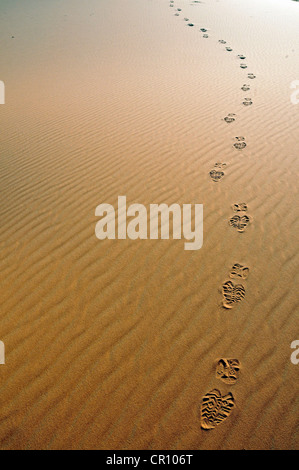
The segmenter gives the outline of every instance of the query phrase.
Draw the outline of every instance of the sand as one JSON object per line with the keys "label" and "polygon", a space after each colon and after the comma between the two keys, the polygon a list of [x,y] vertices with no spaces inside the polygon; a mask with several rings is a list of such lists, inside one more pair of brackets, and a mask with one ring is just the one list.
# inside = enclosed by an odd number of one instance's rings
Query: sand
{"label": "sand", "polygon": [[[171,8],[168,0],[86,1],[72,0],[36,1],[0,1],[1,77],[6,86],[6,104],[0,107],[1,131],[0,165],[1,181],[1,270],[0,297],[1,307],[0,338],[6,347],[5,365],[0,365],[0,449],[298,449],[298,367],[290,362],[292,341],[299,339],[298,322],[298,105],[292,105],[290,84],[298,78],[298,3],[288,0],[206,0],[202,2],[176,0]],[[119,195],[125,195],[130,203],[204,204],[204,245],[199,251],[184,251],[184,240],[98,240],[95,236],[95,207],[102,203],[116,204]],[[200,408],[204,396],[215,389],[234,400],[225,420],[211,430],[201,429]],[[235,383],[226,383],[216,376],[217,362],[222,358],[239,360],[240,366]],[[223,285],[229,282],[242,284],[246,294],[230,308],[224,308]],[[246,202],[249,221],[242,234],[228,222],[235,214],[232,205]],[[231,279],[229,274],[235,262],[250,269],[247,279]],[[216,162],[226,163],[220,180],[214,183],[209,174]],[[243,150],[234,149],[235,137],[243,137],[247,145]],[[235,121],[227,124],[223,119],[233,113]],[[253,105],[243,106],[244,98],[250,98]],[[245,83],[251,88],[246,93],[240,89]]]}

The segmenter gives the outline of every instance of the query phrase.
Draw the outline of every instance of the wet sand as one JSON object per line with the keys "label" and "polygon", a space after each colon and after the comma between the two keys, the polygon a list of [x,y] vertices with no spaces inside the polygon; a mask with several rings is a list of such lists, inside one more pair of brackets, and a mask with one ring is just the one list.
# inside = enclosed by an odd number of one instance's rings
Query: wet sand
{"label": "wet sand", "polygon": [[[0,10],[0,39],[3,56],[0,79],[6,84],[6,104],[0,107],[1,129],[0,165],[1,179],[0,339],[6,346],[6,365],[0,365],[0,449],[298,449],[298,366],[291,364],[291,342],[298,338],[298,106],[291,103],[291,82],[299,80],[298,67],[299,40],[298,33],[299,4],[286,0],[206,0],[202,3],[175,0],[172,8],[168,0],[60,1],[42,2],[1,1]],[[118,195],[126,195],[129,203],[204,204],[204,245],[200,251],[184,251],[184,240],[98,240],[95,236],[95,208],[101,203],[117,204]],[[223,395],[233,394],[233,405],[224,421],[211,430],[201,429],[200,408],[203,396],[216,389]],[[239,360],[240,367],[236,383],[226,383],[216,376],[217,362],[224,357]],[[250,270],[246,279],[229,277],[236,262]],[[249,216],[242,233],[230,218]],[[230,282],[243,285],[229,305],[232,297]],[[247,211],[234,211],[234,204],[246,203]],[[244,141],[247,146],[239,150],[233,145]],[[220,172],[214,181],[209,172]],[[243,85],[250,85],[249,91],[240,90]],[[219,170],[214,163],[226,163]]]}

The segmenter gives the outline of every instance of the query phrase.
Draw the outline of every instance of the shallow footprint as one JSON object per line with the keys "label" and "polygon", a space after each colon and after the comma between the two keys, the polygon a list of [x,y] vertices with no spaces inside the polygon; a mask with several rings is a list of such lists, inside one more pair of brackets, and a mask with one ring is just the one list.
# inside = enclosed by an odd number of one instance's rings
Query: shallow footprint
{"label": "shallow footprint", "polygon": [[188,24],[189,27],[193,27],[195,25],[191,23]]}
{"label": "shallow footprint", "polygon": [[230,51],[234,50],[230,47],[226,47],[226,50],[230,52]]}
{"label": "shallow footprint", "polygon": [[245,84],[241,87],[241,91],[242,90],[246,92],[250,90],[250,86]]}
{"label": "shallow footprint", "polygon": [[235,117],[233,116],[237,116],[233,113],[229,113],[228,116],[227,115],[224,119],[225,122],[230,123],[234,122],[235,121]]}
{"label": "shallow footprint", "polygon": [[227,309],[231,309],[232,308],[239,302],[244,299],[245,295],[245,289],[243,285],[241,284],[235,284],[231,281],[227,281],[227,282],[223,284],[222,288],[223,302],[223,307]]}
{"label": "shallow footprint", "polygon": [[248,209],[248,207],[246,203],[237,203],[239,204],[234,204],[232,207],[234,212],[246,212]]}
{"label": "shallow footprint", "polygon": [[234,147],[239,150],[243,150],[246,146],[247,144],[244,142],[238,142],[234,144]]}
{"label": "shallow footprint", "polygon": [[240,68],[245,69],[247,68],[247,65],[243,63],[241,65],[240,63]]}
{"label": "shallow footprint", "polygon": [[215,170],[213,170],[209,172],[211,179],[215,182],[221,181],[220,180],[225,174],[224,172]]}
{"label": "shallow footprint", "polygon": [[249,106],[253,104],[253,102],[251,98],[245,98],[243,102],[244,107],[245,106]]}
{"label": "shallow footprint", "polygon": [[214,389],[206,394],[203,398],[200,410],[201,428],[205,430],[209,430],[214,429],[217,425],[221,424],[224,420],[228,418],[235,404],[235,401],[232,392],[222,397],[220,390]]}
{"label": "shallow footprint", "polygon": [[204,33],[206,33],[208,30],[204,28],[200,28],[200,31]]}
{"label": "shallow footprint", "polygon": [[218,42],[222,44],[226,44],[226,41],[224,40],[218,40]]}
{"label": "shallow footprint", "polygon": [[244,55],[240,54],[238,56],[239,59],[243,60],[247,59],[246,58]]}
{"label": "shallow footprint", "polygon": [[227,359],[223,358],[221,359],[220,359],[216,367],[216,378],[221,380],[225,383],[231,385],[235,384],[239,377],[240,366],[240,362],[236,359]]}
{"label": "shallow footprint", "polygon": [[253,73],[249,73],[248,76],[249,79],[255,79],[256,77]]}
{"label": "shallow footprint", "polygon": [[207,34],[203,34],[203,38],[208,38],[210,36]]}
{"label": "shallow footprint", "polygon": [[249,268],[238,263],[235,263],[232,268],[230,272],[230,276],[232,279],[235,278],[241,278],[245,280],[248,278],[249,272]]}
{"label": "shallow footprint", "polygon": [[229,225],[234,228],[236,228],[239,233],[243,233],[249,223],[251,222],[250,217],[249,217],[246,215],[241,216],[239,215],[234,215],[229,221]]}
{"label": "shallow footprint", "polygon": [[243,137],[236,137],[237,142],[234,145],[235,148],[239,150],[241,150],[245,148],[247,144],[246,145],[245,138]]}
{"label": "shallow footprint", "polygon": [[222,169],[226,167],[226,163],[222,163],[219,162],[215,163],[214,167],[215,165],[215,169],[216,168]]}

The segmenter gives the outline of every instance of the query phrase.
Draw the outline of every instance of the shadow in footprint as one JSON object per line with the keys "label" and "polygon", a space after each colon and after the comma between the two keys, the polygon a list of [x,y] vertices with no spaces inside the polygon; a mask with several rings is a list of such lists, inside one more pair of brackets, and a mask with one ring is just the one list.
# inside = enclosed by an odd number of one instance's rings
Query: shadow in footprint
{"label": "shadow in footprint", "polygon": [[240,362],[236,359],[227,359],[223,358],[221,359],[220,359],[216,367],[216,378],[220,380],[229,385],[231,385],[235,384],[239,377],[240,366]]}
{"label": "shadow in footprint", "polygon": [[222,289],[223,300],[222,304],[224,308],[229,309],[233,308],[236,304],[243,300],[245,296],[245,289],[243,285],[241,284],[235,284],[231,281],[227,281],[227,282],[223,284]]}
{"label": "shadow in footprint", "polygon": [[235,401],[232,393],[223,396],[219,390],[215,389],[206,394],[202,399],[202,403],[200,408],[200,412],[201,428],[205,430],[209,430],[213,429],[220,424],[229,417],[233,408],[235,404]]}

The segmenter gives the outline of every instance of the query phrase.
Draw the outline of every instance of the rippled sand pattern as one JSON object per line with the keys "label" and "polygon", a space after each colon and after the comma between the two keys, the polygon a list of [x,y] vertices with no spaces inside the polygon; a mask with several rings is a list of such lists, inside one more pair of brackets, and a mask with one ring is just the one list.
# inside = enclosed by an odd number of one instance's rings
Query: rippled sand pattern
{"label": "rippled sand pattern", "polygon": [[[286,0],[206,0],[202,2],[175,0],[175,7],[169,9],[169,0],[58,1],[16,0],[0,0],[1,79],[6,83],[6,104],[0,107],[1,131],[0,162],[1,187],[0,338],[6,346],[6,365],[0,365],[0,449],[298,449],[298,367],[290,363],[291,342],[298,338],[298,106],[290,102],[290,83],[299,78],[298,3]],[[204,245],[200,251],[184,251],[184,240],[100,241],[95,238],[95,207],[102,202],[116,205],[118,196],[126,194],[128,203],[204,203]],[[219,389],[220,396],[231,396],[231,387],[215,378],[216,366],[221,358],[236,358],[242,365],[240,377],[233,390],[234,406],[220,426],[208,431],[201,429],[199,411],[201,400],[208,392]],[[236,262],[251,270],[246,283],[246,296],[231,309],[222,308],[221,288]],[[245,200],[253,220],[242,234],[229,225],[233,205]],[[209,175],[217,161],[227,163],[216,185]],[[235,136],[245,136],[247,146],[239,151],[233,147]],[[246,56],[247,70],[240,68],[239,54]],[[223,118],[233,112],[236,120],[227,125]],[[246,108],[242,103],[247,95],[254,103]],[[241,90],[243,84],[251,85],[249,93]],[[185,16],[194,27],[187,27]],[[175,8],[183,10],[175,17]]]}

